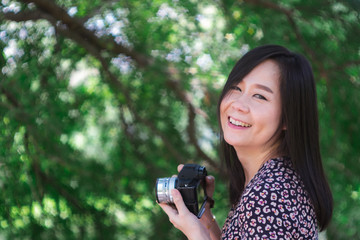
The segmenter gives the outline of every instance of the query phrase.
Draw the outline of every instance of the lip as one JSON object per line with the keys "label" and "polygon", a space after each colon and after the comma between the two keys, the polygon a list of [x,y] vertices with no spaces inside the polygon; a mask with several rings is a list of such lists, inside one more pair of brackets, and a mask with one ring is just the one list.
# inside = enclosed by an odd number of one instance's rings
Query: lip
{"label": "lip", "polygon": [[[228,120],[227,122],[229,127],[235,129],[249,129],[252,125],[242,120],[235,118],[231,116],[228,116]],[[234,125],[234,124],[230,122],[230,118],[236,121],[240,122],[244,125],[250,125],[248,126],[242,126]]]}

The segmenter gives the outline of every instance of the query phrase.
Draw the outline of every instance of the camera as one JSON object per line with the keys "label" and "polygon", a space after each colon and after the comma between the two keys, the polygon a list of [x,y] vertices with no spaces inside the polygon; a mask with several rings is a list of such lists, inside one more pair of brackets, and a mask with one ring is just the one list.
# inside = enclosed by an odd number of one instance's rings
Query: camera
{"label": "camera", "polygon": [[[177,177],[163,178],[158,178],[156,182],[156,188],[155,192],[158,203],[164,202],[169,204],[173,204],[173,198],[171,194],[171,189],[178,189],[181,194],[185,204],[190,211],[200,219],[205,210],[205,206],[207,201],[213,201],[206,193],[206,183],[205,178],[207,175],[206,167],[195,164],[185,164],[182,169],[179,173]],[[199,203],[203,203],[199,209]]]}

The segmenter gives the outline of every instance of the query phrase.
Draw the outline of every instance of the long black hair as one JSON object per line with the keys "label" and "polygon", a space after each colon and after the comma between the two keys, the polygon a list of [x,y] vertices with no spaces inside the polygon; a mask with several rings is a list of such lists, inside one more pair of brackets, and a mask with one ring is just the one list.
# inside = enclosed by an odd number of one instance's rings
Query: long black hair
{"label": "long black hair", "polygon": [[220,127],[220,143],[222,150],[224,160],[229,178],[229,183],[230,203],[234,205],[238,202],[241,195],[244,189],[245,180],[245,176],[243,168],[237,156],[235,149],[224,140],[223,132],[221,128],[220,111],[220,104],[232,86],[236,85],[258,65],[266,60],[273,60],[279,66],[280,76],[281,114],[280,123],[277,130],[272,138],[276,140],[279,144],[276,150],[276,154],[289,157],[295,170],[300,177],[315,209],[318,225],[321,230],[325,229],[329,223],[332,215],[333,205],[332,194],[323,170],[319,142],[319,133],[316,90],[315,83],[311,66],[307,59],[303,56],[299,54],[291,52],[287,49],[281,46],[275,45],[264,45],[256,48],[248,52],[237,62],[229,75],[228,79],[220,96],[218,104],[218,115]]}

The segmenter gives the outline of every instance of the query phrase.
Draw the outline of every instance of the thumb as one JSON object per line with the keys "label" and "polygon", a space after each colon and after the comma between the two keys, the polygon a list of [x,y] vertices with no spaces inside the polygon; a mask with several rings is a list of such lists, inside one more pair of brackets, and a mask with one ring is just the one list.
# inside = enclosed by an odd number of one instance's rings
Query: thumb
{"label": "thumb", "polygon": [[184,164],[179,164],[177,168],[177,171],[180,172],[184,166]]}
{"label": "thumb", "polygon": [[186,206],[180,193],[177,189],[172,189],[171,192],[172,197],[173,195],[173,200],[177,210],[178,210],[179,215],[181,215],[185,214],[189,212],[188,208]]}

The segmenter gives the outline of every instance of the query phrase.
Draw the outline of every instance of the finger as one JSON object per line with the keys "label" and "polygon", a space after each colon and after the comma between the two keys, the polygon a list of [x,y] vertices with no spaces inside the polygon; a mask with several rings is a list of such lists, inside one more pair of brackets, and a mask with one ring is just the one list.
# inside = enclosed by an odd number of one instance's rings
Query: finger
{"label": "finger", "polygon": [[179,214],[180,215],[188,214],[190,212],[186,206],[180,193],[177,189],[173,189],[172,188],[171,193],[173,197],[174,203]]}
{"label": "finger", "polygon": [[177,171],[180,172],[184,166],[184,164],[180,164],[179,166],[178,164]]}
{"label": "finger", "polygon": [[159,205],[163,210],[169,217],[169,218],[173,218],[173,217],[178,215],[178,211],[172,206],[168,204],[164,203],[159,203]]}
{"label": "finger", "polygon": [[213,176],[209,175],[210,176],[206,176],[206,192],[209,197],[212,197],[214,192],[215,186],[215,178]]}

